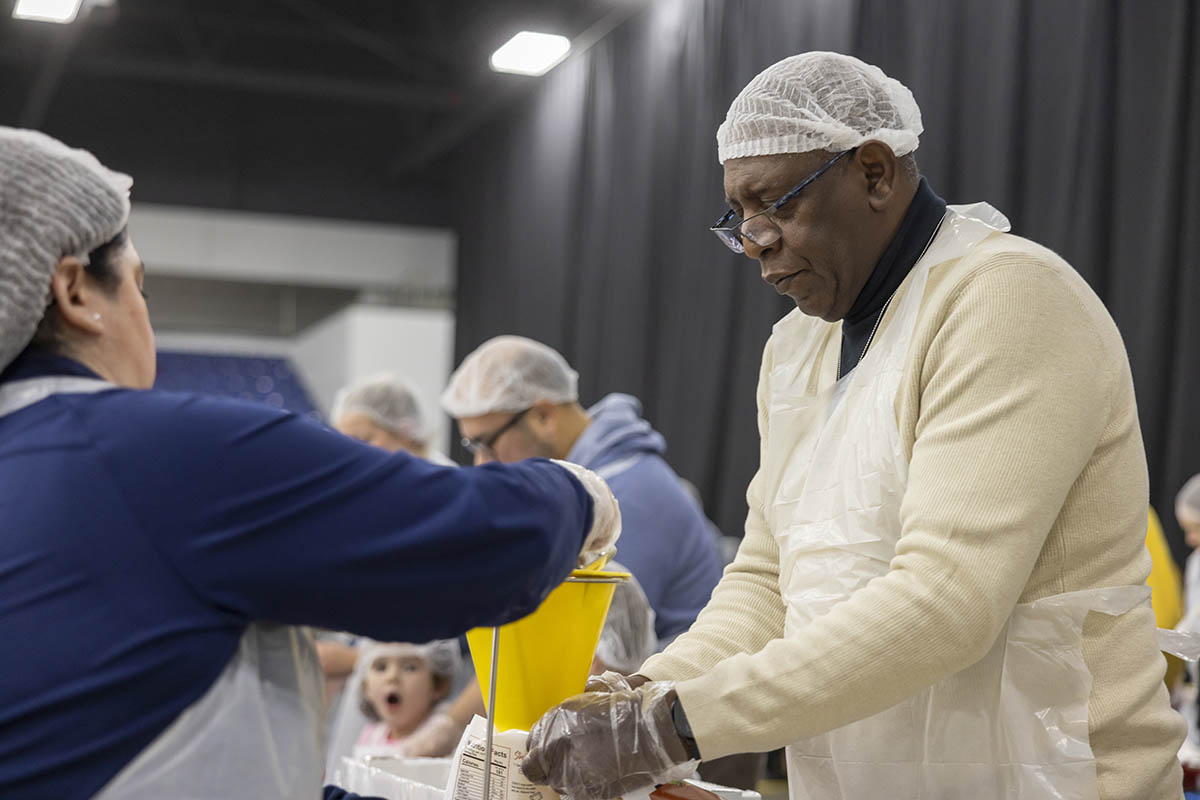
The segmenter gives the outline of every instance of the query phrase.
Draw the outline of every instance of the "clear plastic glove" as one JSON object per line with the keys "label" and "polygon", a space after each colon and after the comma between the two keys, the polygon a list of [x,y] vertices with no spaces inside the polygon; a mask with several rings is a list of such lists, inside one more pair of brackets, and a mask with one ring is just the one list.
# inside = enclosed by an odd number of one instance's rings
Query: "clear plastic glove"
{"label": "clear plastic glove", "polygon": [[582,548],[577,562],[579,566],[585,566],[593,562],[616,543],[621,531],[621,516],[617,501],[605,481],[597,474],[576,464],[555,459],[554,463],[572,473],[580,482],[593,500],[593,521]]}
{"label": "clear plastic glove", "polygon": [[521,766],[523,772],[532,783],[550,786],[573,800],[609,800],[635,789],[679,779],[692,774],[698,762],[691,761],[673,723],[671,707],[676,697],[673,682],[650,682],[637,689],[577,695],[548,711],[534,726],[527,739],[527,755]]}
{"label": "clear plastic glove", "polygon": [[447,712],[438,712],[432,716],[407,738],[400,749],[404,757],[440,757],[452,754],[457,746],[465,728]]}

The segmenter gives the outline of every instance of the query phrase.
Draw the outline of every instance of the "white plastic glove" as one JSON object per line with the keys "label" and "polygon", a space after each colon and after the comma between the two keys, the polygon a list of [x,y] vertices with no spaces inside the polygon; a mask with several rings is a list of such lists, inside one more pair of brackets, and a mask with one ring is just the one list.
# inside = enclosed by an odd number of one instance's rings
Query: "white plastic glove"
{"label": "white plastic glove", "polygon": [[577,562],[579,566],[585,566],[596,560],[607,550],[614,546],[621,532],[621,517],[618,502],[605,481],[597,474],[576,464],[560,460],[552,460],[556,464],[565,469],[577,478],[593,500],[593,521],[582,548]]}
{"label": "white plastic glove", "polygon": [[464,727],[447,712],[438,712],[427,720],[405,740],[401,748],[404,757],[438,757],[451,755],[461,739]]}

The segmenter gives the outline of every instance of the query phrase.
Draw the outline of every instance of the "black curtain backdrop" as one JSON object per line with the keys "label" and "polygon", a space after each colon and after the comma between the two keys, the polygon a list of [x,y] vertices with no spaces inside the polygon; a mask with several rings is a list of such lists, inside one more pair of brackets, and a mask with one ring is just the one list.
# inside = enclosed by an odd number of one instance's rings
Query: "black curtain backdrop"
{"label": "black curtain backdrop", "polygon": [[744,490],[759,461],[754,395],[760,355],[773,323],[790,307],[759,279],[755,263],[727,252],[705,228],[724,210],[714,134],[731,99],[756,73],[780,58],[810,49],[838,50],[874,63],[913,89],[926,125],[917,157],[923,173],[951,204],[987,200],[1012,218],[1014,231],[1063,253],[1104,299],[1123,333],[1132,362],[1150,470],[1151,493],[1178,558],[1186,552],[1172,512],[1174,493],[1200,465],[1200,9],[1192,0],[859,0],[658,0],[592,48],[557,67],[522,103],[460,147],[456,171],[459,235],[457,358],[500,332],[531,336],[559,349],[580,373],[584,404],[617,390],[641,397],[649,420],[667,437],[671,464],[700,488],[709,514],[727,534],[740,535],[745,513]]}

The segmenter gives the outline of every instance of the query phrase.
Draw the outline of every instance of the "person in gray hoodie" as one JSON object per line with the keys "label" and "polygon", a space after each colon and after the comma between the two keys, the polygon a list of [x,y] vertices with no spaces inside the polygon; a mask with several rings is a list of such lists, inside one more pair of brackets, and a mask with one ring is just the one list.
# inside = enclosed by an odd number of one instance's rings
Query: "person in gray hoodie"
{"label": "person in gray hoodie", "polygon": [[717,544],[704,514],[665,459],[666,439],[641,417],[641,402],[628,394],[611,394],[586,410],[578,403],[578,375],[558,352],[539,342],[516,336],[497,336],[467,356],[451,378],[442,398],[442,407],[457,420],[464,443],[479,464],[491,461],[512,462],[533,457],[561,459],[584,466],[604,476],[621,506],[623,527],[618,557],[640,583],[656,615],[656,632],[661,648],[687,629],[707,602],[722,573]]}

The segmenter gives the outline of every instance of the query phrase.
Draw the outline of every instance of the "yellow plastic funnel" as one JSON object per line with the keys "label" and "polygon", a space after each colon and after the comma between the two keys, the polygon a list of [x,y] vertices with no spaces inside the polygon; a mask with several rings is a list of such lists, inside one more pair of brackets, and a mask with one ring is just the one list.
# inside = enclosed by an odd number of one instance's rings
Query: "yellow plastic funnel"
{"label": "yellow plastic funnel", "polygon": [[[489,709],[489,716],[498,730],[518,729],[528,731],[548,709],[565,699],[584,690],[593,657],[616,586],[630,579],[629,573],[576,569],[565,582],[553,590],[532,614],[500,628],[495,710]],[[493,628],[476,628],[467,633],[472,659],[486,704],[490,692],[492,668],[491,660]]]}

